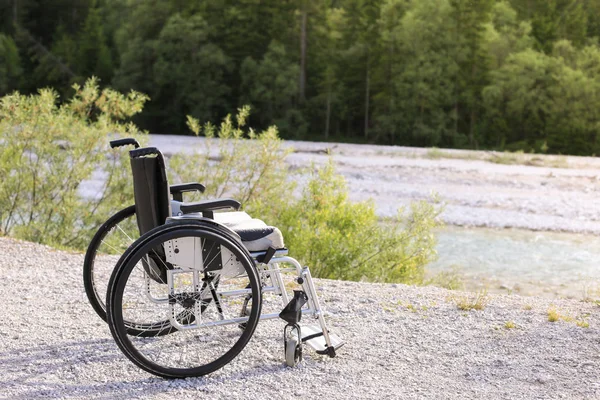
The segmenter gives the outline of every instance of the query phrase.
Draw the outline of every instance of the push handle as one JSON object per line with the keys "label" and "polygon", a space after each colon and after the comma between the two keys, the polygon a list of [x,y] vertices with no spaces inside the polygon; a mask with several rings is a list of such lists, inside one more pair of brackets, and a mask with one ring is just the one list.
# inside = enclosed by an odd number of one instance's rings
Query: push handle
{"label": "push handle", "polygon": [[162,156],[162,154],[157,148],[153,147],[144,147],[146,148],[141,148],[133,150],[129,150],[131,151],[129,153],[131,158],[136,158],[145,156],[149,155],[153,155]]}
{"label": "push handle", "polygon": [[165,163],[164,158],[161,152],[157,148],[153,147],[146,147],[144,148],[135,149],[129,151],[130,158],[132,161],[138,158],[151,155],[155,155],[157,159],[158,163],[158,169],[160,172],[163,182],[168,182],[166,173],[165,168]]}
{"label": "push handle", "polygon": [[110,141],[110,144],[111,148],[115,148],[128,145],[133,145],[136,149],[140,147],[139,143],[136,139],[132,138],[125,138],[123,139],[118,139]]}

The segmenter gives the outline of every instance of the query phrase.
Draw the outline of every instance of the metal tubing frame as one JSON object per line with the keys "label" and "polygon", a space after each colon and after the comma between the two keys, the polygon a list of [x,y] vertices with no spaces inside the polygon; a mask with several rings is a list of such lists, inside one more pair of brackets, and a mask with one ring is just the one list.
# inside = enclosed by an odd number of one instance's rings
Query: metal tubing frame
{"label": "metal tubing frame", "polygon": [[[308,267],[302,267],[298,261],[291,257],[285,255],[274,257],[266,264],[258,264],[255,268],[261,268],[270,278],[272,286],[261,287],[261,292],[274,292],[281,295],[283,306],[287,305],[289,298],[281,274],[283,272],[296,272],[302,280],[301,287],[308,296],[308,309],[301,309],[302,315],[311,315],[318,319],[325,341],[329,348],[332,344],[311,274]],[[177,330],[187,330],[213,326],[244,323],[248,320],[247,316],[208,322],[182,325],[176,319],[175,304],[170,304],[169,321]],[[181,273],[193,273],[193,284],[196,291],[201,292],[199,274],[198,269],[175,269],[167,271],[167,281],[170,296],[175,296],[173,284],[173,275]],[[150,277],[145,272],[146,286],[146,296],[154,303],[162,303],[169,302],[169,298],[154,298],[150,292]],[[237,296],[252,293],[250,288],[217,293],[219,297]],[[201,301],[196,303],[194,307],[195,321],[201,321]],[[261,314],[260,320],[276,319],[280,316],[277,312],[268,314]],[[295,268],[280,268],[279,264],[291,264]]]}
{"label": "metal tubing frame", "polygon": [[[304,278],[301,285],[303,289],[308,296],[309,312],[306,314],[312,314],[318,319],[327,347],[332,347],[332,344],[324,317],[320,305],[312,277],[312,276],[308,267],[302,267],[298,261],[291,257],[287,256],[275,257],[271,260],[271,263],[287,263],[291,264],[295,267],[299,277]],[[302,314],[304,315],[304,309]]]}
{"label": "metal tubing frame", "polygon": [[[267,265],[268,269],[268,273],[270,278],[273,285],[277,287],[275,293],[281,295],[283,300],[284,306],[289,302],[289,300],[281,274],[278,263],[271,260]],[[272,276],[275,275],[275,277]]]}

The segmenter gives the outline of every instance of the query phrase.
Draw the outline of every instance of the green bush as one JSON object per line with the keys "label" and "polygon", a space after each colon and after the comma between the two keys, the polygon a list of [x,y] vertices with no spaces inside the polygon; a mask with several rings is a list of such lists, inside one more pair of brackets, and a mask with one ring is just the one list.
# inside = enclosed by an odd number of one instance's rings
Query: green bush
{"label": "green bush", "polygon": [[344,177],[337,173],[331,162],[323,168],[313,171],[300,199],[292,199],[275,214],[275,223],[282,230],[286,243],[294,256],[311,267],[312,273],[317,277],[358,281],[422,283],[424,278],[424,266],[435,258],[435,238],[431,230],[440,224],[436,217],[440,210],[431,203],[419,202],[411,204],[409,213],[399,209],[397,219],[383,223],[378,219],[373,202],[351,202],[348,198],[348,191]]}
{"label": "green bush", "polygon": [[[189,154],[176,154],[168,159],[168,172],[172,182],[200,181],[208,187],[202,198],[233,197],[241,201],[248,212],[281,229],[291,254],[310,267],[316,277],[387,282],[422,283],[425,265],[435,257],[433,228],[437,226],[438,207],[425,202],[413,203],[408,212],[401,210],[395,220],[382,223],[378,219],[372,202],[350,202],[344,178],[335,171],[332,162],[321,169],[312,169],[300,197],[294,195],[297,176],[289,171],[285,159],[289,151],[284,148],[274,126],[258,133],[245,127],[250,108],[242,107],[235,118],[227,116],[220,125],[201,124],[196,120],[188,117],[188,125],[196,135],[203,135],[196,152]],[[51,90],[41,90],[38,95],[24,96],[16,93],[0,99],[0,225],[3,233],[28,240],[63,247],[85,249],[97,227],[114,212],[132,203],[131,174],[126,151],[109,151],[107,141],[118,133],[122,136],[133,136],[144,142],[144,134],[133,125],[121,122],[141,110],[147,96],[134,92],[124,96],[110,89],[100,90],[93,78],[82,87],[75,86],[75,97],[61,105],[57,105],[57,95]],[[105,184],[96,196],[81,197],[81,184],[99,171],[105,174]]]}
{"label": "green bush", "polygon": [[[117,132],[130,136],[143,136],[134,125],[120,122],[140,111],[147,97],[135,92],[123,95],[109,89],[99,91],[96,79],[91,79],[82,87],[74,86],[75,94],[71,100],[59,106],[57,93],[49,89],[40,90],[38,94],[29,96],[16,93],[3,97],[0,102],[0,233],[15,236],[23,239],[62,247],[85,248],[98,225],[113,212],[132,202],[131,182],[128,161],[120,156],[118,152],[110,152],[106,142]],[[104,171],[106,184],[93,196],[80,196],[80,188],[83,181],[90,179],[95,171]]]}
{"label": "green bush", "polygon": [[197,135],[203,134],[205,138],[192,154],[176,154],[169,161],[169,172],[173,181],[201,181],[207,188],[204,198],[230,196],[241,201],[246,211],[281,229],[287,246],[295,258],[310,266],[314,276],[325,278],[382,282],[422,283],[424,278],[424,266],[435,258],[435,237],[431,231],[439,225],[437,206],[424,202],[412,203],[409,212],[399,210],[397,219],[382,224],[379,220],[372,202],[351,202],[348,198],[348,190],[344,178],[336,172],[332,162],[320,169],[312,169],[307,183],[300,198],[293,196],[297,176],[289,172],[285,162],[288,150],[283,149],[275,126],[259,133],[245,127],[249,109],[245,107],[240,109],[234,123],[230,115],[218,127],[208,124],[201,126],[197,120],[188,117],[188,126]]}
{"label": "green bush", "polygon": [[202,126],[194,118],[188,117],[188,126],[198,137],[201,133],[204,137],[192,154],[174,154],[169,161],[170,181],[177,182],[200,181],[207,187],[202,197],[207,198],[232,197],[241,202],[248,208],[257,207],[277,195],[282,188],[286,188],[287,169],[285,158],[289,152],[282,148],[276,127],[272,126],[260,132],[245,128],[250,109],[246,106],[239,109],[234,124],[232,116],[228,115],[218,127],[208,123]]}

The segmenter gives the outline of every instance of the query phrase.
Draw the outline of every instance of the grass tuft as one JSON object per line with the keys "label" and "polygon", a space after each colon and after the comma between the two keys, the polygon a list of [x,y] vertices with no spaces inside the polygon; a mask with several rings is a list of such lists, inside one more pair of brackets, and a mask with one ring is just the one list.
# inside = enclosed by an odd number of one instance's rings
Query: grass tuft
{"label": "grass tuft", "polygon": [[556,322],[560,320],[561,318],[561,316],[557,310],[553,307],[552,306],[549,310],[548,308],[548,321],[551,322]]}
{"label": "grass tuft", "polygon": [[454,299],[458,309],[465,311],[474,310],[483,310],[488,305],[489,301],[489,296],[487,290],[488,289],[484,289],[476,292],[474,296],[470,295],[466,295],[458,297]]}
{"label": "grass tuft", "polygon": [[512,321],[506,321],[504,325],[505,329],[512,329],[516,328],[516,324]]}
{"label": "grass tuft", "polygon": [[578,320],[576,321],[576,325],[582,328],[589,328],[589,322],[585,320],[581,319],[583,320]]}
{"label": "grass tuft", "polygon": [[584,328],[589,328],[589,323],[587,320],[588,314],[581,315],[577,317],[574,317],[568,314],[561,314],[555,307],[551,307],[548,311],[548,322],[556,322],[560,320],[569,323],[573,323],[579,327]]}

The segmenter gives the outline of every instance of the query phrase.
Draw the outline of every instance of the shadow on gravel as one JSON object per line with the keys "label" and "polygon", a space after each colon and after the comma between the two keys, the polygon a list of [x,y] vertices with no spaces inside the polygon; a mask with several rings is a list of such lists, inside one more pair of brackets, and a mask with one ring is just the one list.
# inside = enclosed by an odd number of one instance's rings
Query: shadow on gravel
{"label": "shadow on gravel", "polygon": [[114,342],[109,339],[93,339],[95,340],[80,341],[48,345],[42,344],[19,348],[13,348],[9,351],[0,351],[0,363],[2,370],[0,377],[0,388],[19,387],[21,392],[25,386],[35,391],[26,393],[22,398],[43,397],[48,395],[47,390],[42,388],[56,385],[51,381],[66,381],[71,377],[76,376],[78,370],[94,368],[94,365],[106,364],[114,362],[121,356],[116,352]]}
{"label": "shadow on gravel", "polygon": [[150,397],[154,394],[166,394],[177,391],[183,390],[207,394],[214,392],[217,384],[229,381],[241,381],[256,379],[266,375],[273,376],[288,370],[282,363],[273,363],[233,371],[226,367],[206,377],[191,378],[180,380],[168,380],[152,376],[140,370],[141,376],[134,373],[129,375],[131,379],[116,375],[114,369],[118,365],[122,365],[124,356],[117,350],[114,341],[110,339],[95,339],[48,345],[43,344],[11,349],[10,351],[0,351],[0,392],[12,393],[10,399],[63,398],[85,398],[102,399]]}
{"label": "shadow on gravel", "polygon": [[[27,400],[42,398],[81,399],[131,399],[151,397],[152,394],[165,393],[175,390],[180,390],[182,387],[172,386],[167,384],[159,379],[154,378],[150,378],[145,380],[128,383],[112,382],[108,383],[86,384],[50,383],[41,381],[33,380],[20,384],[19,390],[22,394],[10,398],[12,399]],[[200,387],[199,391],[203,391]]]}

